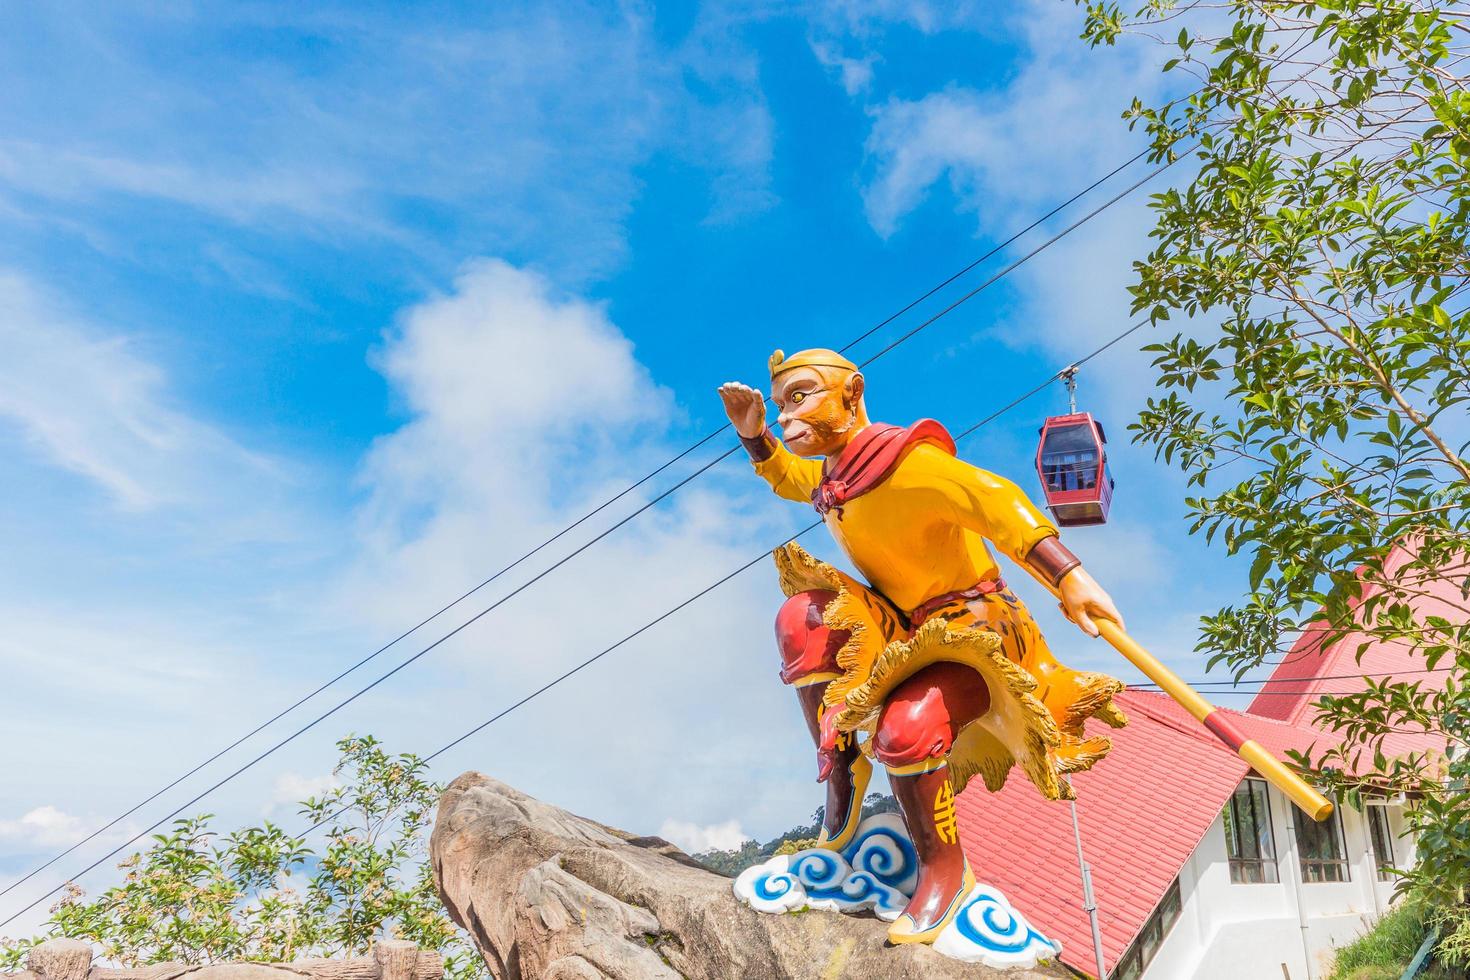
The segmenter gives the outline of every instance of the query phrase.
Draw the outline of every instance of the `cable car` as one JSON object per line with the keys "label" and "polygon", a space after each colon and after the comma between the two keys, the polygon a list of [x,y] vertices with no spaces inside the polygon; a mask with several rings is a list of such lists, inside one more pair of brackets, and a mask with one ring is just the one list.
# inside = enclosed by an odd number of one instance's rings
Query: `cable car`
{"label": "cable car", "polygon": [[1048,508],[1060,526],[1065,527],[1106,524],[1115,482],[1108,471],[1104,428],[1089,413],[1076,411],[1076,366],[1063,371],[1069,392],[1071,411],[1068,415],[1048,417],[1041,428],[1036,463]]}

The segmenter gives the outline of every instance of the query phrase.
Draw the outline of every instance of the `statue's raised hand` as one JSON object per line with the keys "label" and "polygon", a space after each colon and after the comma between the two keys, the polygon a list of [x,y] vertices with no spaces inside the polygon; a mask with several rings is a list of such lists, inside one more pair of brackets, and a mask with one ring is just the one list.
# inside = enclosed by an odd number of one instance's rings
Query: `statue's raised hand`
{"label": "statue's raised hand", "polygon": [[720,386],[718,390],[728,416],[737,433],[744,438],[757,438],[765,431],[766,421],[765,398],[760,391],[739,382],[728,382]]}

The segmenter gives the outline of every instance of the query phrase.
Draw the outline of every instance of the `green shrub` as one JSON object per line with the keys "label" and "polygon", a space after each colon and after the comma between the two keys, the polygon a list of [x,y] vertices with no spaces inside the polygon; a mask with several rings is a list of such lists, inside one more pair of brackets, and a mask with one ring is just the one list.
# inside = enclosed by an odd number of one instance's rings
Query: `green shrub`
{"label": "green shrub", "polygon": [[287,961],[310,956],[363,955],[385,931],[444,954],[448,980],[480,980],[487,975],[483,960],[447,916],[437,894],[422,840],[442,788],[424,778],[426,763],[412,755],[391,756],[372,738],[349,737],[339,742],[338,786],[301,803],[300,813],[316,830],[296,837],[269,822],[222,836],[211,829],[208,814],[175,821],[170,832],[154,836],[152,845],[120,862],[123,880],[89,900],[72,884],[38,937],[0,940],[0,971],[19,969],[28,948],[47,938],[74,938],[92,943],[106,962],[129,967],[172,961],[194,965],[233,960]]}

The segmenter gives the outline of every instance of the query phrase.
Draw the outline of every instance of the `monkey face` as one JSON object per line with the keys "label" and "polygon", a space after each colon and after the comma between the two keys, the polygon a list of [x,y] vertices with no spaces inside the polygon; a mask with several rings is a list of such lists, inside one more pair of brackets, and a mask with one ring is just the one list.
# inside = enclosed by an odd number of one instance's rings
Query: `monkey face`
{"label": "monkey face", "polygon": [[782,432],[782,439],[789,450],[801,457],[828,456],[840,451],[851,437],[856,426],[863,382],[862,375],[837,369],[802,367],[780,373],[773,386],[773,398],[779,410],[777,422]]}

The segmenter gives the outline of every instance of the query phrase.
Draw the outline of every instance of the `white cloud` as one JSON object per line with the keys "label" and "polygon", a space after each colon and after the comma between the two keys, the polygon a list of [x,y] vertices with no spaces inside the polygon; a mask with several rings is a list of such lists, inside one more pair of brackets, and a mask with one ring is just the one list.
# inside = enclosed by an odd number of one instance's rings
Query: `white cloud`
{"label": "white cloud", "polygon": [[[406,423],[376,442],[361,471],[366,498],[358,516],[360,556],[340,582],[331,616],[353,615],[390,634],[540,542],[673,454],[664,437],[675,407],[602,307],[557,289],[547,278],[493,259],[468,264],[451,291],[406,310],[376,359],[409,413]],[[753,771],[751,757],[769,758],[783,771],[806,744],[794,701],[775,679],[769,620],[779,595],[771,567],[764,562],[457,750],[437,775],[471,764],[526,790],[616,824],[647,821],[646,801],[680,795],[694,818],[712,819],[760,794],[763,806],[779,806],[784,793],[803,800],[792,812],[806,815],[805,764],[797,777]],[[609,535],[554,578],[532,586],[416,665],[409,691],[398,685],[372,728],[392,745],[425,754],[754,557],[752,545],[778,533],[749,503],[766,488],[737,459],[738,489],[728,493],[716,473]],[[693,467],[691,463],[609,509],[412,641],[420,647],[623,516]],[[758,781],[773,788],[769,795],[753,793]]]}
{"label": "white cloud", "polygon": [[89,203],[111,194],[156,198],[213,213],[243,225],[266,221],[273,215],[294,215],[308,220],[353,225],[363,224],[362,215],[345,203],[364,190],[361,177],[348,172],[323,170],[295,170],[280,164],[228,175],[216,170],[173,160],[156,160],[49,146],[41,141],[13,140],[0,141],[0,175],[14,188],[62,201]]}
{"label": "white cloud", "polygon": [[694,81],[686,87],[703,95],[671,101],[671,138],[683,155],[706,168],[710,175],[710,204],[705,220],[714,224],[731,222],[771,208],[778,202],[772,188],[771,165],[775,150],[775,125],[760,81],[761,61],[743,36],[743,30],[769,12],[715,4],[702,6],[691,29],[674,54],[675,63]]}
{"label": "white cloud", "polygon": [[0,820],[0,839],[11,845],[17,844],[48,848],[68,846],[82,837],[89,829],[78,817],[64,812],[52,805],[44,805],[34,809],[13,820]]}
{"label": "white cloud", "polygon": [[288,771],[277,775],[272,785],[269,801],[265,809],[266,814],[283,807],[293,813],[303,801],[317,797],[341,786],[341,781],[332,773],[315,776],[305,776],[296,772]]}
{"label": "white cloud", "polygon": [[[49,60],[68,66],[68,85],[58,86],[19,72],[0,114],[0,214],[84,235],[88,243],[140,260],[134,207],[141,200],[165,216],[343,246],[402,246],[412,254],[408,277],[422,264],[436,270],[483,250],[534,255],[564,276],[582,280],[604,274],[625,259],[625,223],[643,186],[637,172],[654,153],[668,153],[705,170],[712,185],[711,217],[721,221],[770,206],[772,125],[759,84],[757,59],[720,22],[669,49],[659,44],[650,11],[638,5],[494,4],[451,19],[421,18],[397,10],[319,5],[276,8],[207,5],[205,9],[95,11],[83,33],[59,24],[47,31]],[[237,41],[264,33],[312,38],[311,72]],[[243,277],[273,293],[282,292],[282,272],[252,265]],[[203,60],[169,58],[164,52],[183,42]],[[22,33],[0,30],[0,55]],[[230,276],[241,262],[220,263]]]}
{"label": "white cloud", "polygon": [[[27,746],[33,774],[1,800],[17,814],[49,801],[62,813],[119,812],[428,612],[672,455],[667,426],[679,411],[601,306],[563,292],[544,277],[495,260],[469,264],[450,290],[407,309],[376,357],[407,419],[374,446],[361,465],[362,504],[330,564],[301,561],[313,538],[263,548],[179,577],[171,547],[148,541],[164,569],[144,579],[94,556],[118,553],[110,537],[68,549],[65,561],[96,570],[95,580],[29,584],[3,612],[11,628],[0,641],[0,663],[17,689],[32,693],[0,722],[0,745]],[[770,564],[766,561],[435,763],[435,779],[472,766],[608,822],[650,831],[662,818],[647,802],[678,796],[687,819],[716,823],[732,818],[783,827],[810,814],[821,792],[811,780],[810,749],[793,698],[776,681],[769,622],[780,593]],[[773,500],[741,460],[736,460],[600,543],[557,576],[533,588],[194,809],[219,813],[218,828],[228,829],[297,801],[333,763],[332,740],[348,732],[372,732],[392,751],[429,752],[754,556],[754,547],[784,533],[771,517],[798,519]],[[141,813],[148,823],[439,633],[425,630],[295,717]],[[661,482],[624,500],[478,599],[482,605],[643,501]],[[13,836],[0,843],[0,871],[11,872],[27,851]],[[83,787],[67,761],[86,756],[98,769]],[[441,632],[469,615],[469,605],[437,624]]]}
{"label": "white cloud", "polygon": [[[14,819],[0,819],[0,845],[9,853],[30,853],[64,849],[86,837],[106,823],[105,819],[92,816],[80,817],[49,803],[33,808]],[[114,844],[135,834],[139,827],[134,823],[125,821],[98,836],[98,843]]]}
{"label": "white cloud", "polygon": [[870,224],[881,234],[890,236],[938,183],[946,181],[960,211],[975,212],[990,231],[1022,224],[1036,204],[1053,202],[1135,153],[1142,145],[1137,133],[1130,135],[1118,116],[1134,95],[1156,91],[1161,82],[1152,61],[1134,45],[1097,53],[1076,38],[1079,15],[1068,7],[1045,0],[1032,0],[1010,14],[1009,23],[1016,27],[1027,52],[1014,80],[1000,88],[983,91],[952,85],[915,99],[895,98],[869,108],[874,120],[867,147],[871,172],[862,189]]}
{"label": "white cloud", "polygon": [[559,516],[559,496],[582,478],[605,476],[612,443],[637,443],[640,431],[659,427],[673,405],[633,356],[631,343],[611,325],[599,306],[555,296],[547,279],[492,259],[468,264],[449,295],[431,299],[408,311],[376,360],[413,417],[411,422],[375,443],[364,467],[363,480],[372,493],[362,523],[372,540],[393,547],[445,535],[459,539],[468,529],[457,523],[465,518],[485,522],[488,535],[508,533],[519,523]]}
{"label": "white cloud", "polygon": [[823,0],[813,5],[813,16],[831,28],[841,28],[859,36],[867,36],[892,24],[907,24],[927,35],[946,29],[981,26],[995,15],[991,6],[978,0],[949,0],[943,3],[933,3],[926,0]]}
{"label": "white cloud", "polygon": [[664,821],[658,832],[659,836],[675,844],[687,853],[696,854],[712,849],[729,850],[737,848],[750,837],[741,829],[739,821],[734,819],[716,824],[705,825],[669,818]]}
{"label": "white cloud", "polygon": [[94,482],[124,509],[145,510],[168,505],[202,505],[229,486],[242,500],[276,494],[289,478],[281,462],[242,447],[215,428],[197,420],[171,404],[163,371],[139,352],[128,336],[104,332],[69,315],[60,301],[44,295],[21,275],[0,269],[0,427],[13,426],[32,448],[52,463]]}
{"label": "white cloud", "polygon": [[872,52],[859,57],[849,57],[844,54],[839,44],[833,41],[812,39],[809,44],[819,63],[835,75],[848,95],[855,96],[865,92],[872,84],[874,77],[874,66],[879,57]]}
{"label": "white cloud", "polygon": [[[1168,50],[1150,40],[1133,38],[1099,51],[1077,38],[1081,13],[1064,4],[1029,0],[1004,18],[1021,43],[1015,75],[1000,87],[982,90],[952,84],[915,98],[892,98],[869,107],[873,122],[866,144],[867,164],[862,194],[869,223],[883,237],[901,233],[905,219],[934,194],[947,192],[957,213],[975,215],[977,231],[992,241],[1013,232],[1139,152],[1145,145],[1141,132],[1130,132],[1120,115],[1134,96],[1155,99],[1167,82],[1158,67]],[[1133,280],[1132,262],[1149,250],[1146,196],[1188,176],[1186,161],[1106,210],[1017,270],[1007,281],[1021,297],[1004,316],[954,349],[999,344],[1018,349],[1039,349],[1055,356],[1058,369],[1117,335],[1133,321],[1126,285]],[[1123,421],[1136,413],[1153,380],[1147,357],[1137,354],[1149,336],[1141,332],[1086,368],[1081,377],[1083,403],[1110,420],[1114,448],[1124,441]],[[1150,172],[1156,166],[1141,160],[1012,248],[1015,257]]]}

